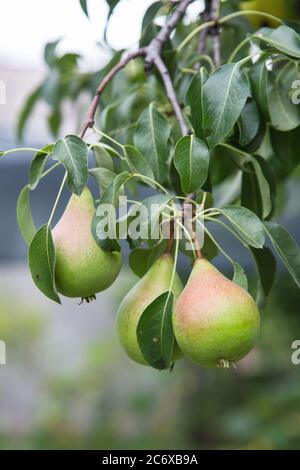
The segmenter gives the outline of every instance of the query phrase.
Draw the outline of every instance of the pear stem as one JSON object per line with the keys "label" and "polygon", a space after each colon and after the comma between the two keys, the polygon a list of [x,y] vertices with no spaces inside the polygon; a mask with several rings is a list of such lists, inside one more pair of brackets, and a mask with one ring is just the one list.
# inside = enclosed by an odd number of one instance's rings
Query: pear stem
{"label": "pear stem", "polygon": [[173,245],[174,241],[174,220],[172,220],[170,224],[170,239],[169,239],[167,247],[165,253],[167,254],[171,254],[172,252]]}
{"label": "pear stem", "polygon": [[196,259],[203,259],[203,257],[197,236],[196,232],[195,225],[193,222],[193,218],[195,214],[195,209],[194,205],[191,212],[190,209],[190,200],[194,200],[195,198],[195,193],[188,195],[186,199],[183,203],[183,207],[184,221],[190,234],[191,234],[191,238],[194,248],[196,256]]}

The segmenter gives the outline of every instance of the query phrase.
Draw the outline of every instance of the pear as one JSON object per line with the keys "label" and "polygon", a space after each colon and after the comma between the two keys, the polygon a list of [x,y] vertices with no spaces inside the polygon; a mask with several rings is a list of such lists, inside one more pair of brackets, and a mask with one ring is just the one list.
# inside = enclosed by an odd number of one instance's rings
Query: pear
{"label": "pear", "polygon": [[[253,0],[251,1],[242,1],[241,6],[242,10],[254,10],[259,11],[270,14],[281,19],[286,20],[295,20],[295,17],[297,17],[297,9],[298,5],[296,0]],[[250,15],[248,18],[252,25],[257,29],[264,26],[275,28],[279,26],[277,21],[261,16]]]}
{"label": "pear", "polygon": [[260,329],[260,316],[255,303],[251,296],[241,287],[229,280],[205,259],[197,259],[187,284],[175,305],[173,316],[173,324],[176,340],[184,355],[197,364],[207,367],[228,367],[248,354],[254,345]]}
{"label": "pear", "polygon": [[[137,338],[137,327],[141,316],[145,309],[158,297],[169,290],[171,282],[172,274],[174,267],[174,263],[172,255],[168,254],[163,254],[152,266],[149,270],[128,293],[123,300],[119,308],[117,315],[117,330],[120,341],[125,351],[131,359],[140,364],[144,365],[148,365],[141,352]],[[177,273],[176,274],[174,280],[172,291],[176,300],[183,288],[181,281]],[[175,345],[174,352],[174,361],[181,355],[178,349],[177,345]]]}
{"label": "pear", "polygon": [[120,271],[122,260],[121,254],[116,252],[112,253],[105,252],[98,246],[93,237],[91,230],[92,219],[95,211],[94,201],[91,192],[86,187],[79,197],[73,193],[62,217],[53,230],[53,237],[56,253],[56,257],[55,278],[57,290],[66,297],[78,297],[89,301],[95,298],[95,294],[106,289],[114,282]]}

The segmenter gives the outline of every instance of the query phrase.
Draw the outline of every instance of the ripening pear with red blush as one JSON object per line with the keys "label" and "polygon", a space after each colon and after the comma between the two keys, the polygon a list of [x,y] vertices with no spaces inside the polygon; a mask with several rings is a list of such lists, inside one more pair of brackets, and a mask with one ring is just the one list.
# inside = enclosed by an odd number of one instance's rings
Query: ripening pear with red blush
{"label": "ripening pear with red blush", "polygon": [[173,323],[174,331],[177,343],[185,356],[195,363],[207,367],[227,367],[246,356],[254,346],[260,329],[260,316],[255,302],[248,292],[238,285],[228,279],[222,274],[210,263],[204,259],[196,260],[186,287],[178,298],[174,308]]}

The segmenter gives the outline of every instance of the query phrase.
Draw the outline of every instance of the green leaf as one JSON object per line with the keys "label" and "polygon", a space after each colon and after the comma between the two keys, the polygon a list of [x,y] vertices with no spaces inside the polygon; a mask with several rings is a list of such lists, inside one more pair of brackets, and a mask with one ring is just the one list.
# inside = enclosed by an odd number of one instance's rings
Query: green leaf
{"label": "green leaf", "polygon": [[106,0],[106,2],[108,5],[110,9],[110,10],[109,14],[111,15],[115,7],[116,7],[120,0]]}
{"label": "green leaf", "polygon": [[190,121],[193,128],[196,136],[202,139],[204,138],[203,127],[203,114],[204,116],[203,107],[203,92],[204,86],[208,78],[207,72],[204,67],[201,67],[199,73],[194,76],[187,91],[185,99],[185,104],[190,107]]}
{"label": "green leaf", "polygon": [[107,149],[99,145],[95,145],[94,147],[93,145],[93,151],[95,156],[96,162],[97,167],[106,169],[112,172],[114,171],[114,167],[113,160]]}
{"label": "green leaf", "polygon": [[137,148],[131,145],[125,145],[124,148],[127,160],[131,170],[136,173],[142,174],[143,175],[149,178],[154,179],[154,175],[152,170],[148,162]]}
{"label": "green leaf", "polygon": [[34,108],[41,96],[41,87],[38,87],[38,88],[34,90],[26,100],[22,108],[18,118],[16,129],[17,138],[20,140],[23,138],[24,129],[28,119],[32,113]]}
{"label": "green leaf", "polygon": [[207,179],[209,166],[210,154],[206,144],[195,136],[183,136],[177,143],[175,147],[174,164],[181,178],[181,185],[183,192],[187,194],[199,190],[203,185]]}
{"label": "green leaf", "polygon": [[300,124],[300,116],[299,107],[293,104],[290,94],[289,94],[292,83],[286,88],[280,81],[276,80],[276,74],[270,74],[269,77],[268,100],[269,113],[272,125],[277,131],[289,131],[297,128]]}
{"label": "green leaf", "polygon": [[173,301],[173,294],[170,292],[166,292],[153,301],[144,311],[139,321],[137,328],[137,337],[140,349],[146,361],[153,367],[160,370],[171,368],[175,340],[172,323]]}
{"label": "green leaf", "polygon": [[270,213],[272,209],[272,204],[270,187],[268,182],[264,175],[264,174],[260,165],[258,161],[254,157],[251,162],[254,168],[258,184],[258,187],[260,192],[262,207],[262,217],[263,219],[267,218]]}
{"label": "green leaf", "polygon": [[258,110],[256,104],[254,100],[248,100],[246,103],[238,121],[239,135],[239,144],[243,147],[249,145],[254,139],[259,132],[260,124],[260,119]]}
{"label": "green leaf", "polygon": [[106,4],[107,3],[109,7],[109,11],[107,20],[104,33],[104,38],[106,42],[107,30],[109,23],[110,18],[113,13],[113,12],[115,8],[119,2],[121,0],[106,0]]}
{"label": "green leaf", "polygon": [[261,115],[267,120],[269,116],[268,107],[268,98],[267,94],[268,88],[268,70],[265,61],[261,61],[251,66],[249,73],[249,77],[253,96],[256,102]]}
{"label": "green leaf", "polygon": [[41,149],[40,151],[36,153],[31,162],[30,168],[29,171],[29,178],[30,186],[31,190],[33,190],[37,187],[43,173],[45,166],[47,160],[52,151],[53,151],[54,145],[50,144]]}
{"label": "green leaf", "polygon": [[260,30],[256,33],[254,37],[265,43],[269,44],[275,49],[289,56],[300,59],[300,38],[296,31],[285,25],[283,25],[275,29],[265,27]]}
{"label": "green leaf", "polygon": [[17,204],[17,218],[20,231],[24,240],[29,244],[33,238],[36,232],[36,228],[33,220],[30,205],[30,185],[26,185],[20,193]]}
{"label": "green leaf", "polygon": [[258,276],[258,281],[257,294],[256,296],[259,307],[264,307],[266,303],[266,299],[273,285],[275,279],[276,271],[276,260],[269,248],[265,247],[263,249],[259,249],[251,248],[251,252],[253,256],[256,265]]}
{"label": "green leaf", "polygon": [[68,135],[56,143],[53,150],[53,159],[61,162],[66,168],[68,175],[67,184],[70,191],[80,195],[86,186],[88,177],[88,147],[82,139],[74,135]]}
{"label": "green leaf", "polygon": [[262,248],[265,242],[265,236],[263,224],[257,216],[249,210],[243,207],[239,206],[235,206],[225,206],[219,210],[229,221],[246,243],[256,248]]}
{"label": "green leaf", "polygon": [[47,120],[48,122],[49,129],[53,136],[57,136],[59,132],[62,121],[62,114],[60,109],[58,108],[56,109],[54,109],[50,115],[49,115]]}
{"label": "green leaf", "polygon": [[264,226],[265,230],[273,245],[278,255],[283,262],[296,283],[299,288],[300,286],[300,251],[296,241],[294,239],[285,228],[278,224],[271,222],[264,222]]}
{"label": "green leaf", "polygon": [[239,263],[234,262],[233,265],[234,271],[233,282],[234,282],[241,287],[246,290],[248,290],[248,280],[244,270],[243,267],[238,264]]}
{"label": "green leaf", "polygon": [[166,248],[166,242],[161,242],[151,248],[147,249],[140,248],[136,248],[131,251],[129,255],[129,265],[133,272],[139,277],[143,277],[156,260],[163,254]]}
{"label": "green leaf", "polygon": [[148,236],[151,236],[151,234],[156,233],[159,222],[160,215],[168,203],[171,201],[172,197],[171,195],[163,194],[159,194],[157,195],[151,196],[143,200],[142,204],[146,210],[145,211],[145,217],[142,212],[140,219],[140,228],[141,232],[148,231]]}
{"label": "green leaf", "polygon": [[259,218],[265,219],[270,215],[273,209],[273,203],[276,191],[276,184],[272,173],[271,172],[268,162],[261,157],[255,156],[250,159],[244,166],[243,170],[241,202],[243,206],[254,212]]}
{"label": "green leaf", "polygon": [[230,134],[244,107],[249,94],[249,84],[246,76],[240,67],[240,64],[227,64],[217,69],[204,85],[203,93],[204,127],[210,147],[213,148],[221,142]]}
{"label": "green leaf", "polygon": [[105,168],[96,168],[89,170],[89,172],[94,178],[99,186],[101,196],[105,191],[106,189],[112,185],[114,181],[117,176],[115,173]]}
{"label": "green leaf", "polygon": [[117,205],[120,192],[123,186],[131,177],[128,172],[123,172],[115,177],[113,181],[104,192],[102,196],[98,207],[92,221],[92,234],[97,244],[105,251],[113,252],[116,251],[120,252],[120,246],[117,239],[117,224],[111,228],[113,231],[112,236],[109,238],[102,223],[104,216],[99,211],[104,204],[106,205],[110,222],[111,225],[114,216],[116,220],[115,212],[115,208]]}
{"label": "green leaf", "polygon": [[55,250],[50,226],[47,224],[41,227],[36,233],[30,244],[29,251],[29,265],[33,281],[43,294],[52,300],[60,304],[61,302],[55,286]]}
{"label": "green leaf", "polygon": [[116,206],[118,202],[118,198],[120,191],[122,187],[131,177],[129,173],[125,171],[116,176],[112,183],[110,185],[106,190],[103,195],[101,199],[100,204],[111,204],[114,206]]}
{"label": "green leaf", "polygon": [[270,128],[270,136],[273,149],[275,155],[278,159],[284,169],[286,174],[291,174],[300,162],[299,141],[300,143],[300,126],[298,128],[288,132],[279,132],[274,129]]}
{"label": "green leaf", "polygon": [[167,171],[167,162],[169,157],[168,142],[170,134],[170,127],[167,120],[165,118],[159,111],[155,109],[153,103],[144,110],[139,119],[134,136],[134,141],[135,145],[142,153],[152,169],[155,177],[158,182],[162,182],[166,179]]}
{"label": "green leaf", "polygon": [[83,11],[86,15],[88,18],[89,14],[88,13],[87,0],[79,0],[80,2],[81,7]]}
{"label": "green leaf", "polygon": [[55,63],[57,58],[56,55],[56,48],[60,41],[60,39],[59,39],[52,42],[46,44],[44,51],[44,58],[46,63],[51,67]]}
{"label": "green leaf", "polygon": [[144,29],[148,27],[148,26],[155,18],[160,9],[163,5],[164,4],[160,1],[157,1],[155,2],[148,7],[150,8],[147,9],[142,22],[142,31],[144,31]]}

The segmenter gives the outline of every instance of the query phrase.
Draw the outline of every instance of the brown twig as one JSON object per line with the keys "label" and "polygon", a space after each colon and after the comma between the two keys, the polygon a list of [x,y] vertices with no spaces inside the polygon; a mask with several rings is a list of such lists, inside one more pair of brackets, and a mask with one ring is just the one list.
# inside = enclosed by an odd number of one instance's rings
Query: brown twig
{"label": "brown twig", "polygon": [[182,133],[184,135],[186,135],[190,132],[186,124],[184,116],[180,105],[177,99],[176,93],[169,73],[167,68],[165,64],[158,54],[154,59],[154,64],[160,74],[164,84],[169,101],[171,102]]}
{"label": "brown twig", "polygon": [[82,128],[80,133],[80,137],[83,138],[85,134],[88,129],[94,126],[96,112],[99,105],[100,99],[103,92],[106,87],[116,74],[128,64],[132,59],[145,55],[145,49],[142,48],[134,52],[128,54],[119,61],[108,73],[101,82],[99,86],[96,91],[95,95],[88,111],[87,118]]}
{"label": "brown twig", "polygon": [[217,68],[221,65],[221,54],[220,33],[220,28],[218,24],[220,11],[220,0],[211,0],[211,19],[215,21],[216,23],[215,27],[212,29],[213,39],[214,61]]}
{"label": "brown twig", "polygon": [[[204,53],[205,52],[206,42],[207,36],[209,32],[209,28],[207,28],[200,32],[198,45],[197,52],[200,55]],[[206,22],[210,20],[210,9],[209,2],[206,0],[206,6],[202,16],[203,22]],[[200,63],[196,63],[198,64],[195,64],[195,70],[199,69],[200,65]]]}
{"label": "brown twig", "polygon": [[168,241],[167,247],[165,251],[166,254],[171,254],[173,246],[175,233],[174,228],[174,220],[170,221],[170,237]]}
{"label": "brown twig", "polygon": [[128,54],[117,63],[103,79],[98,88],[88,111],[87,118],[80,132],[80,137],[83,138],[88,129],[94,127],[96,112],[100,102],[100,98],[105,88],[115,75],[127,65],[132,60],[138,57],[145,57],[145,68],[147,72],[155,65],[162,78],[166,91],[168,97],[171,103],[183,134],[184,135],[188,134],[188,130],[183,113],[177,99],[175,90],[168,70],[161,57],[162,49],[180,20],[182,19],[188,6],[192,0],[180,0],[179,5],[169,19],[156,36],[147,47],[141,48],[134,52]]}
{"label": "brown twig", "polygon": [[[213,51],[214,61],[217,68],[221,65],[221,57],[220,34],[220,28],[218,24],[220,11],[220,0],[205,0],[205,9],[202,15],[203,22],[214,21],[215,25],[209,29],[208,27],[202,31],[199,36],[199,40],[197,52],[201,55],[205,52],[206,42],[208,34],[211,34],[213,38]],[[199,70],[201,63],[195,63],[195,70]]]}

